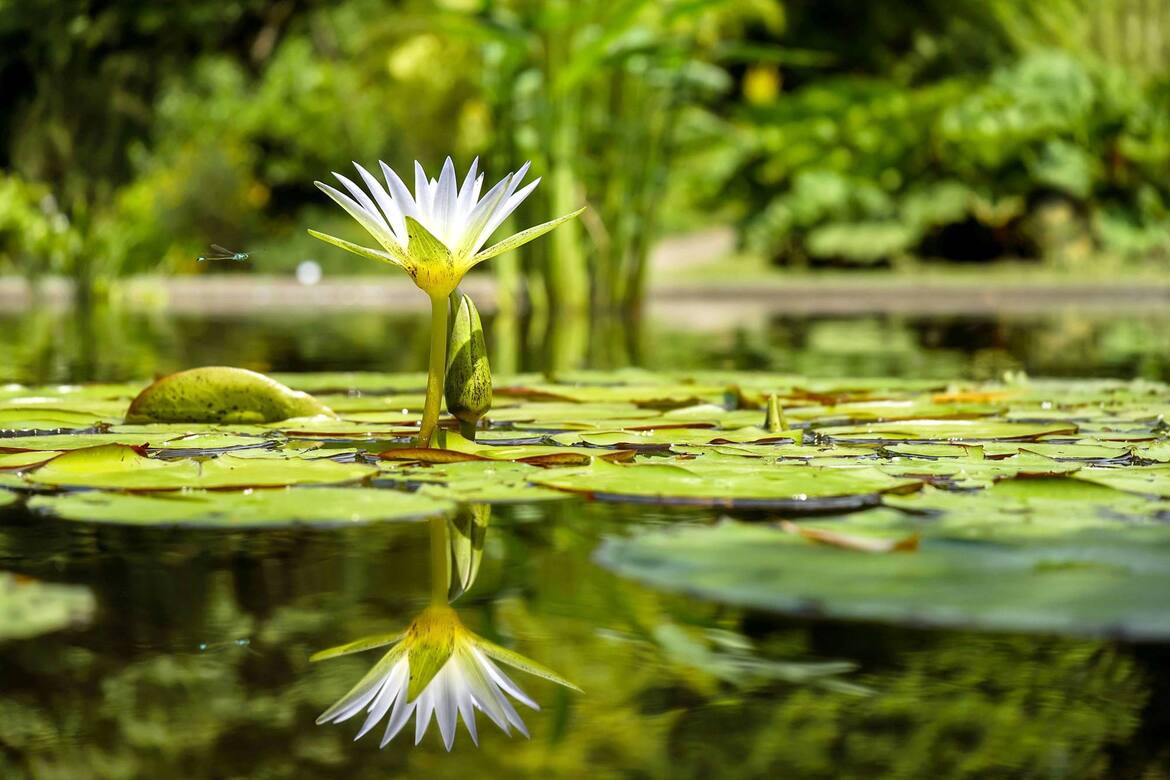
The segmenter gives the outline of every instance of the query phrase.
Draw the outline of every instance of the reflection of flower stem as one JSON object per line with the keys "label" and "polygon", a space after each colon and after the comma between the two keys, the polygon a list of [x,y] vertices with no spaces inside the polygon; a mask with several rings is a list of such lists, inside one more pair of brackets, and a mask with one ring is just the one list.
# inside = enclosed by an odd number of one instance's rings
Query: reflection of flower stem
{"label": "reflection of flower stem", "polygon": [[431,338],[428,377],[423,415],[420,427],[418,442],[419,447],[429,447],[438,422],[441,400],[443,396],[446,367],[448,304],[447,295],[431,295]]}
{"label": "reflection of flower stem", "polygon": [[448,592],[450,585],[450,555],[448,533],[448,520],[441,515],[430,519],[431,588],[431,604],[446,606],[448,602]]}

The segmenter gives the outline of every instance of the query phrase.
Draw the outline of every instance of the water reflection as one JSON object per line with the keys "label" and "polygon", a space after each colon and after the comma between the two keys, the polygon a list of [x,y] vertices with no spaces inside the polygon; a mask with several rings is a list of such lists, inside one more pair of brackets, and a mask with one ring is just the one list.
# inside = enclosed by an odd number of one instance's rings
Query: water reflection
{"label": "water reflection", "polygon": [[[695,330],[676,320],[599,317],[595,321],[495,315],[483,317],[496,372],[547,371],[550,375],[579,366],[607,369],[636,365],[655,370],[687,370],[699,368],[757,369],[829,377],[876,375],[987,379],[1023,369],[1033,376],[1110,376],[1170,380],[1170,315],[1160,311],[1080,312],[1073,310],[1035,313],[1008,312],[961,315],[851,314],[796,316],[776,313],[713,330]],[[35,383],[136,380],[197,365],[233,365],[261,371],[417,371],[426,364],[426,329],[423,315],[366,311],[265,311],[235,315],[130,311],[103,303],[83,311],[41,308],[17,314],[0,313],[0,382]]]}
{"label": "water reflection", "polygon": [[392,645],[378,663],[344,696],[317,719],[317,724],[340,723],[366,710],[367,716],[355,738],[362,737],[387,717],[381,748],[387,746],[415,715],[415,745],[422,740],[434,715],[446,750],[453,748],[457,724],[461,718],[474,744],[479,745],[475,713],[481,712],[508,736],[513,728],[526,737],[530,734],[508,696],[533,709],[541,709],[495,662],[524,671],[578,691],[576,686],[540,664],[468,631],[449,602],[471,588],[478,572],[492,507],[485,504],[465,506],[452,520],[440,516],[431,520],[431,603],[400,633],[371,636],[313,655],[315,661]]}

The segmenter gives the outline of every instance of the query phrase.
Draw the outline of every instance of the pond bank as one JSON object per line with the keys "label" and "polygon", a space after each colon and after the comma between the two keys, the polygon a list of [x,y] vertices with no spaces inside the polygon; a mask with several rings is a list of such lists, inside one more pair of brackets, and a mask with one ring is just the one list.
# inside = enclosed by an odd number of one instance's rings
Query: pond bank
{"label": "pond bank", "polygon": [[[1012,282],[1001,275],[982,283],[968,274],[924,277],[846,278],[839,274],[788,276],[777,275],[773,278],[747,281],[665,281],[652,285],[648,298],[653,313],[669,317],[676,312],[685,319],[694,317],[697,302],[715,322],[746,311],[801,314],[906,313],[982,314],[1008,312],[1040,312],[1071,308],[1086,309],[1160,310],[1170,304],[1170,281],[1145,278],[1072,284],[1055,277]],[[227,314],[290,308],[425,311],[426,299],[408,280],[388,276],[350,277],[324,280],[310,287],[287,277],[227,274],[194,277],[138,277],[116,282],[110,297],[131,308],[189,313]],[[73,284],[64,278],[49,278],[41,283],[39,296],[34,296],[24,278],[0,276],[0,309],[15,312],[43,306],[64,307],[70,304]],[[486,275],[468,277],[462,286],[486,312],[496,310],[495,280]]]}

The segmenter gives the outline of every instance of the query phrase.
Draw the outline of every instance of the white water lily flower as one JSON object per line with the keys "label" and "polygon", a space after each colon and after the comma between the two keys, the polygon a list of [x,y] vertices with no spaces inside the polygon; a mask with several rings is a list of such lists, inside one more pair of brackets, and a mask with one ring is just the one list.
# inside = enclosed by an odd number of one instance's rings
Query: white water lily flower
{"label": "white water lily flower", "polygon": [[397,643],[358,684],[317,719],[317,724],[342,722],[364,711],[365,719],[354,740],[366,734],[389,715],[380,746],[385,747],[415,715],[415,745],[421,741],[434,715],[446,750],[453,746],[457,721],[461,717],[474,743],[478,745],[475,711],[481,711],[509,736],[513,727],[527,738],[528,731],[508,696],[538,711],[540,706],[528,696],[495,664],[495,660],[576,690],[581,690],[545,667],[467,631],[451,607],[442,605],[430,607],[402,634],[372,637],[318,653],[310,659],[315,661]]}
{"label": "white water lily flower", "polygon": [[485,175],[478,173],[478,157],[459,186],[453,161],[448,156],[437,179],[429,178],[420,164],[415,162],[415,190],[413,195],[399,176],[385,162],[380,163],[386,186],[358,163],[354,164],[369,193],[348,177],[333,173],[349,194],[318,181],[314,184],[340,205],[377,240],[383,249],[370,249],[310,229],[310,235],[360,255],[397,265],[408,272],[418,286],[433,297],[449,295],[468,270],[480,262],[516,248],[540,236],[582,212],[583,208],[513,235],[483,250],[490,236],[536,188],[539,178],[520,188],[530,164],[526,163],[517,171],[507,175],[481,197]]}

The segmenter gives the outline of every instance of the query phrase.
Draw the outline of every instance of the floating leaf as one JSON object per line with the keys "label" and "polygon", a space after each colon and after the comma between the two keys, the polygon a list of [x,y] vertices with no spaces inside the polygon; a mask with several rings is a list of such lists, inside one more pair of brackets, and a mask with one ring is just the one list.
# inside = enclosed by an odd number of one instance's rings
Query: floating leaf
{"label": "floating leaf", "polygon": [[915,490],[921,484],[918,480],[893,478],[869,467],[847,469],[821,468],[800,464],[778,464],[762,470],[749,460],[742,468],[719,463],[703,467],[701,459],[686,465],[650,464],[615,465],[599,461],[584,469],[560,469],[533,477],[532,481],[540,485],[610,500],[651,500],[657,503],[731,507],[764,507],[797,511],[822,511],[829,508],[859,507],[876,505],[882,492]]}
{"label": "floating leaf", "polygon": [[206,460],[189,459],[163,460],[145,456],[141,449],[115,444],[74,450],[60,455],[24,476],[31,483],[47,486],[145,491],[199,488],[273,487],[300,484],[323,484],[355,482],[377,473],[376,467],[353,463],[345,464],[323,459],[271,458],[243,458],[225,455]]}
{"label": "floating leaf", "polygon": [[728,522],[712,527],[649,531],[629,539],[607,539],[595,557],[605,567],[653,586],[732,604],[798,615],[1006,631],[1046,631],[1156,639],[1170,638],[1170,612],[1164,606],[1170,575],[1165,563],[1170,552],[1170,532],[1163,528],[1140,544],[1125,543],[1122,533],[1090,532],[1055,543],[1017,544],[989,543],[924,536],[914,555],[861,555],[823,545],[813,545],[773,528]]}
{"label": "floating leaf", "polygon": [[132,402],[126,414],[126,423],[178,422],[235,423],[269,422],[299,417],[333,416],[333,412],[308,394],[293,390],[262,374],[238,368],[217,366],[191,369],[163,377],[142,391]]}
{"label": "floating leaf", "polygon": [[315,487],[234,491],[187,491],[177,494],[133,494],[90,492],[35,497],[29,501],[30,509],[42,511],[70,520],[130,525],[240,528],[300,525],[326,526],[423,519],[453,511],[454,504],[434,496],[391,490]]}

